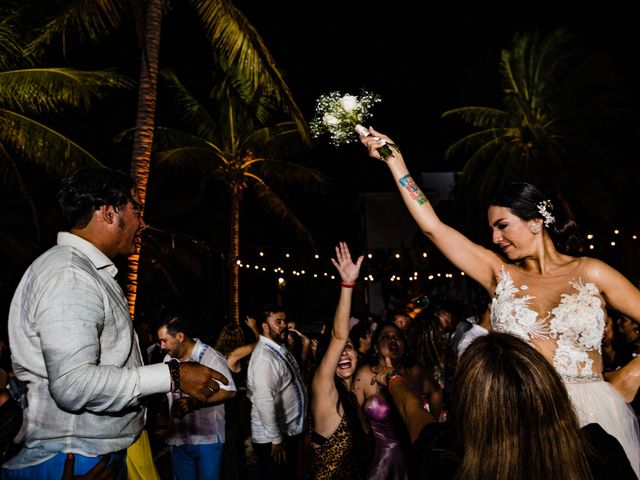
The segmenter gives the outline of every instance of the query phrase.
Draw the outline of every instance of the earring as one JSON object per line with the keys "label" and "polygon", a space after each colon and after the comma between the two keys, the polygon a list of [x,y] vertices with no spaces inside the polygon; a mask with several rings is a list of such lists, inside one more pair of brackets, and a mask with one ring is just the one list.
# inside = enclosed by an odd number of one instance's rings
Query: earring
{"label": "earring", "polygon": [[537,224],[532,224],[529,226],[529,230],[533,233],[535,234],[540,233],[541,229],[541,225]]}

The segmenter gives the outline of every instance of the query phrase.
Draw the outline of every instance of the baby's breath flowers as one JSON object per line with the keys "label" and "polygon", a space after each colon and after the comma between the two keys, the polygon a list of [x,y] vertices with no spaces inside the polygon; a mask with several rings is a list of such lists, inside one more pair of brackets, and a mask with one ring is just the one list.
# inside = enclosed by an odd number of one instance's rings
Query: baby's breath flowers
{"label": "baby's breath flowers", "polygon": [[[310,123],[310,128],[313,136],[317,138],[325,134],[329,135],[331,143],[336,146],[357,140],[354,131],[361,135],[369,135],[368,130],[361,125],[370,116],[369,111],[373,106],[381,100],[378,95],[362,90],[359,95],[343,94],[339,92],[334,92],[322,95],[318,98],[316,106],[316,115]],[[393,154],[391,149],[386,145],[378,149],[384,161]]]}
{"label": "baby's breath flowers", "polygon": [[354,133],[355,126],[362,123],[368,118],[370,108],[381,100],[379,96],[363,90],[358,96],[336,92],[332,92],[319,97],[316,104],[316,115],[310,123],[311,134],[316,138],[325,134],[329,135],[331,143],[337,146],[354,141],[358,138]]}

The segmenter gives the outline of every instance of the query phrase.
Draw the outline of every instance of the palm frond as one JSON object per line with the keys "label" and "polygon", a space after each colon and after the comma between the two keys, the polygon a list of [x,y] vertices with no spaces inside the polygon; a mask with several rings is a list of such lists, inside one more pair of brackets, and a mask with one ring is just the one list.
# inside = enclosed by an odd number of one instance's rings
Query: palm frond
{"label": "palm frond", "polygon": [[263,180],[258,177],[253,175],[248,175],[256,181],[252,185],[255,192],[262,205],[268,213],[285,222],[293,227],[293,231],[302,239],[313,245],[313,239],[311,235],[295,214],[286,204]]}
{"label": "palm frond", "polygon": [[[160,126],[156,126],[154,136],[154,150],[158,152],[174,148],[188,146],[193,148],[208,149],[212,150],[219,155],[223,155],[223,150],[215,144],[211,143],[200,137],[194,134],[171,128]],[[135,130],[131,128],[130,135],[132,136]]]}
{"label": "palm frond", "polygon": [[238,72],[238,76],[250,79],[254,89],[263,88],[266,95],[273,95],[293,117],[305,142],[311,142],[306,121],[296,103],[290,90],[270,53],[259,34],[246,18],[233,4],[230,0],[192,0],[202,20],[207,35],[212,45],[226,56],[231,66]]}
{"label": "palm frond", "polygon": [[63,176],[83,166],[102,166],[100,161],[73,141],[56,131],[36,121],[12,111],[0,108],[0,142],[56,175]]}
{"label": "palm frond", "polygon": [[330,178],[325,174],[317,170],[295,163],[282,160],[271,159],[255,159],[251,169],[256,170],[262,178],[264,178],[281,183],[301,185],[307,188],[322,190],[323,187],[331,183]]}
{"label": "palm frond", "polygon": [[10,70],[16,68],[24,63],[24,58],[20,42],[19,35],[14,27],[5,18],[0,24],[0,71]]}
{"label": "palm frond", "polygon": [[82,41],[97,42],[108,35],[119,26],[131,8],[130,0],[75,0],[66,3],[61,13],[46,21],[42,27],[38,29],[34,38],[25,48],[26,53],[35,57],[43,56],[47,47],[60,37],[64,43],[65,36],[75,32]]}
{"label": "palm frond", "polygon": [[461,119],[472,126],[478,128],[490,128],[503,126],[508,123],[510,116],[508,112],[499,109],[493,108],[474,106],[457,108],[446,111],[442,114],[442,118],[447,118],[452,117]]}
{"label": "palm frond", "polygon": [[249,118],[254,119],[265,126],[270,121],[273,114],[275,112],[278,101],[262,86],[255,87],[250,79],[238,75],[237,71],[232,70],[225,58],[218,58],[218,66],[222,80],[214,86],[210,93],[210,98],[216,102],[225,104],[232,98],[244,106],[242,111],[250,112]]}
{"label": "palm frond", "polygon": [[200,176],[210,177],[215,175],[216,168],[226,164],[226,160],[218,155],[210,149],[206,148],[191,146],[174,148],[157,152],[154,157],[159,165],[168,166],[175,168],[183,168],[187,167],[196,169]]}
{"label": "palm frond", "polygon": [[511,129],[506,128],[494,128],[490,129],[487,129],[464,136],[446,149],[444,154],[445,158],[451,158],[459,151],[465,151],[470,152],[482,147],[490,142],[504,138],[504,134]]}
{"label": "palm frond", "polygon": [[239,151],[251,151],[258,156],[273,158],[290,158],[302,151],[306,146],[303,142],[295,125],[293,122],[284,122],[261,128],[252,132],[248,132],[247,136],[240,139]]}
{"label": "palm frond", "polygon": [[25,69],[0,72],[0,102],[3,106],[24,112],[34,113],[57,112],[68,106],[83,108],[88,108],[94,100],[102,98],[107,94],[109,89],[130,87],[132,83],[128,78],[110,71],[84,71],[62,68]]}
{"label": "palm frond", "polygon": [[215,122],[206,108],[188,89],[181,81],[173,71],[165,70],[160,72],[161,75],[171,93],[172,110],[188,129],[192,130],[195,134],[203,139],[212,140],[219,136],[219,130],[216,126]]}

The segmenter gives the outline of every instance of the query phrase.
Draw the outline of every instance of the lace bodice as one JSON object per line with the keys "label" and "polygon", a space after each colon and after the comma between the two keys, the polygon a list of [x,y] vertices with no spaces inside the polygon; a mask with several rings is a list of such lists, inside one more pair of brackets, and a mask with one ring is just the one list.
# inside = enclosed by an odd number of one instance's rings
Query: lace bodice
{"label": "lace bodice", "polygon": [[[514,334],[531,344],[547,357],[562,376],[570,378],[592,377],[601,373],[601,342],[605,325],[604,303],[598,289],[594,283],[582,281],[578,267],[568,274],[549,277],[536,276],[517,271],[513,266],[502,268],[492,303],[491,314],[492,327],[496,331]],[[512,274],[517,276],[519,287],[515,282]]]}

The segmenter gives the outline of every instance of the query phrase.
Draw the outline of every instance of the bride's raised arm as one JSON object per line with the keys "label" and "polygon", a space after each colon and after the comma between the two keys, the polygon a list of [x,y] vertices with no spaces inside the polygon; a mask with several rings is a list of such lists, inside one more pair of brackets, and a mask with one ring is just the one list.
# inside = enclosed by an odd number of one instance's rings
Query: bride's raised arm
{"label": "bride's raised arm", "polygon": [[385,160],[392,174],[406,206],[422,231],[447,258],[450,262],[470,276],[488,290],[492,291],[495,284],[495,276],[504,262],[497,254],[473,242],[456,230],[441,222],[425,195],[412,178],[398,149],[394,148],[393,143],[387,136],[369,128],[370,136],[360,136],[361,142],[368,148],[370,156],[380,160],[381,157],[377,149],[387,145],[391,147],[393,154]]}

